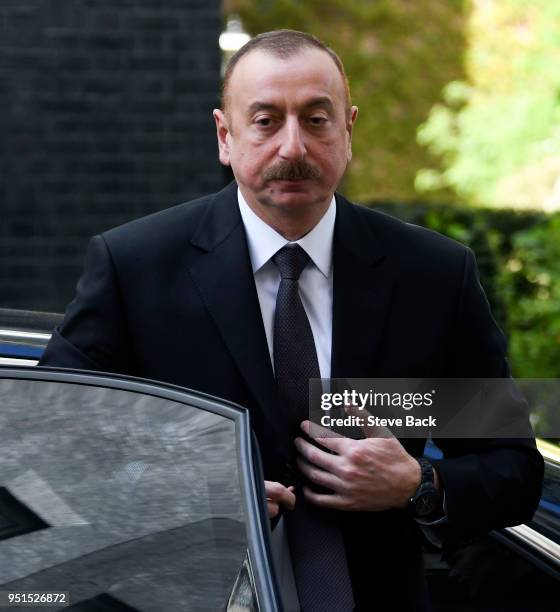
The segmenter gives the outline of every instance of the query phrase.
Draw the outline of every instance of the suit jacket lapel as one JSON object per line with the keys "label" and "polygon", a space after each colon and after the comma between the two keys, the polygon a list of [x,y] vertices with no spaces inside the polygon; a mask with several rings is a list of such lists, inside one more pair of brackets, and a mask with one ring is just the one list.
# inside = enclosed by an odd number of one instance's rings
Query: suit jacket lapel
{"label": "suit jacket lapel", "polygon": [[240,215],[237,200],[237,185],[232,183],[214,197],[191,241],[201,254],[189,266],[189,271],[206,307],[218,328],[226,345],[257,402],[269,427],[280,436],[284,433],[282,419],[278,418],[278,400],[274,378],[243,225]]}
{"label": "suit jacket lapel", "polygon": [[[216,195],[208,205],[207,211],[191,241],[199,253],[189,263],[189,272],[210,315],[220,331],[225,343],[261,410],[261,415],[277,449],[281,449],[289,438],[283,419],[277,417],[281,412],[244,231],[237,203],[237,185],[233,183]],[[374,233],[370,224],[363,223],[363,212],[337,194],[337,213],[334,235],[333,268],[333,336],[331,364],[331,377],[336,378],[375,377],[377,369],[376,364],[392,294],[393,280],[383,243],[383,237]]]}
{"label": "suit jacket lapel", "polygon": [[331,366],[331,377],[336,378],[354,378],[375,376],[379,366],[378,360],[393,289],[393,278],[382,236],[371,229],[371,224],[364,223],[362,211],[337,194],[337,213],[334,236],[333,267],[333,336]]}

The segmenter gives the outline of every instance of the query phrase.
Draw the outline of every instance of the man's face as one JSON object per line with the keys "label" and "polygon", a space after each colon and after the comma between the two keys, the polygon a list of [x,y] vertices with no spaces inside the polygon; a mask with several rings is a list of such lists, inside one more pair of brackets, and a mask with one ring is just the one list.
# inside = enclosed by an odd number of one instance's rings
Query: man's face
{"label": "man's face", "polygon": [[220,162],[231,167],[242,192],[249,205],[258,212],[271,207],[277,209],[277,213],[298,217],[326,209],[351,157],[351,138],[352,126],[357,114],[356,106],[347,112],[343,80],[335,64],[328,54],[318,49],[305,49],[292,57],[283,59],[256,49],[243,57],[235,67],[230,80],[226,112],[214,111],[218,134]]}

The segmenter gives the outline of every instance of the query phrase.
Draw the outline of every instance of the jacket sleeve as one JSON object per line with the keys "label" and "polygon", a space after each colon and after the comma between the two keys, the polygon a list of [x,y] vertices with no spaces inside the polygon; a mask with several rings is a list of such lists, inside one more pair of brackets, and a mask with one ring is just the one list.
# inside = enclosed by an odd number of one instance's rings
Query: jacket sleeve
{"label": "jacket sleeve", "polygon": [[[462,540],[493,529],[523,523],[530,520],[539,502],[544,470],[544,463],[533,438],[485,439],[436,439],[435,443],[443,450],[443,459],[432,461],[445,489],[449,536],[454,539]],[[500,378],[511,376],[506,358],[506,341],[491,314],[489,305],[479,281],[474,255],[468,248],[465,254],[464,273],[454,332],[452,336],[452,357],[449,362],[448,378]]]}
{"label": "jacket sleeve", "polygon": [[129,332],[127,328],[117,274],[107,244],[102,236],[95,236],[90,241],[86,254],[83,273],[77,285],[75,299],[68,305],[63,323],[59,328],[55,329],[39,365],[112,372],[130,373],[132,369]]}

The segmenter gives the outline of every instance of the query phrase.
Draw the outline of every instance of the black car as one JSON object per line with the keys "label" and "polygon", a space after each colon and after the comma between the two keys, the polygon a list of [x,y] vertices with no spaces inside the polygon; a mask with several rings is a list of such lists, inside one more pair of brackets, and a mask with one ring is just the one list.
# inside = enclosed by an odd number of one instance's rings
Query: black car
{"label": "black car", "polygon": [[[0,610],[31,609],[40,604],[68,610],[231,611],[282,610],[270,555],[269,530],[259,453],[246,410],[223,400],[170,385],[123,376],[34,367],[61,316],[29,312],[0,310],[0,566]],[[436,612],[528,610],[532,612],[560,610],[560,452],[555,445],[538,441],[546,463],[546,477],[542,500],[532,523],[492,533],[442,556],[428,541],[425,546],[426,570]],[[433,457],[440,451],[428,443],[425,453]]]}

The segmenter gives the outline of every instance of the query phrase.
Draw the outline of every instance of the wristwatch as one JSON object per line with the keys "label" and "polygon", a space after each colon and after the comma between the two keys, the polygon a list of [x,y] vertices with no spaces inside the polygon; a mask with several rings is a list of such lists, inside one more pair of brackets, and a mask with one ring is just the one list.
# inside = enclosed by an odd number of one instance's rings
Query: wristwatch
{"label": "wristwatch", "polygon": [[421,468],[421,482],[413,497],[409,499],[409,508],[412,514],[416,518],[426,518],[435,512],[439,504],[439,493],[435,486],[434,481],[433,467],[429,461],[423,458],[418,458],[417,460]]}

